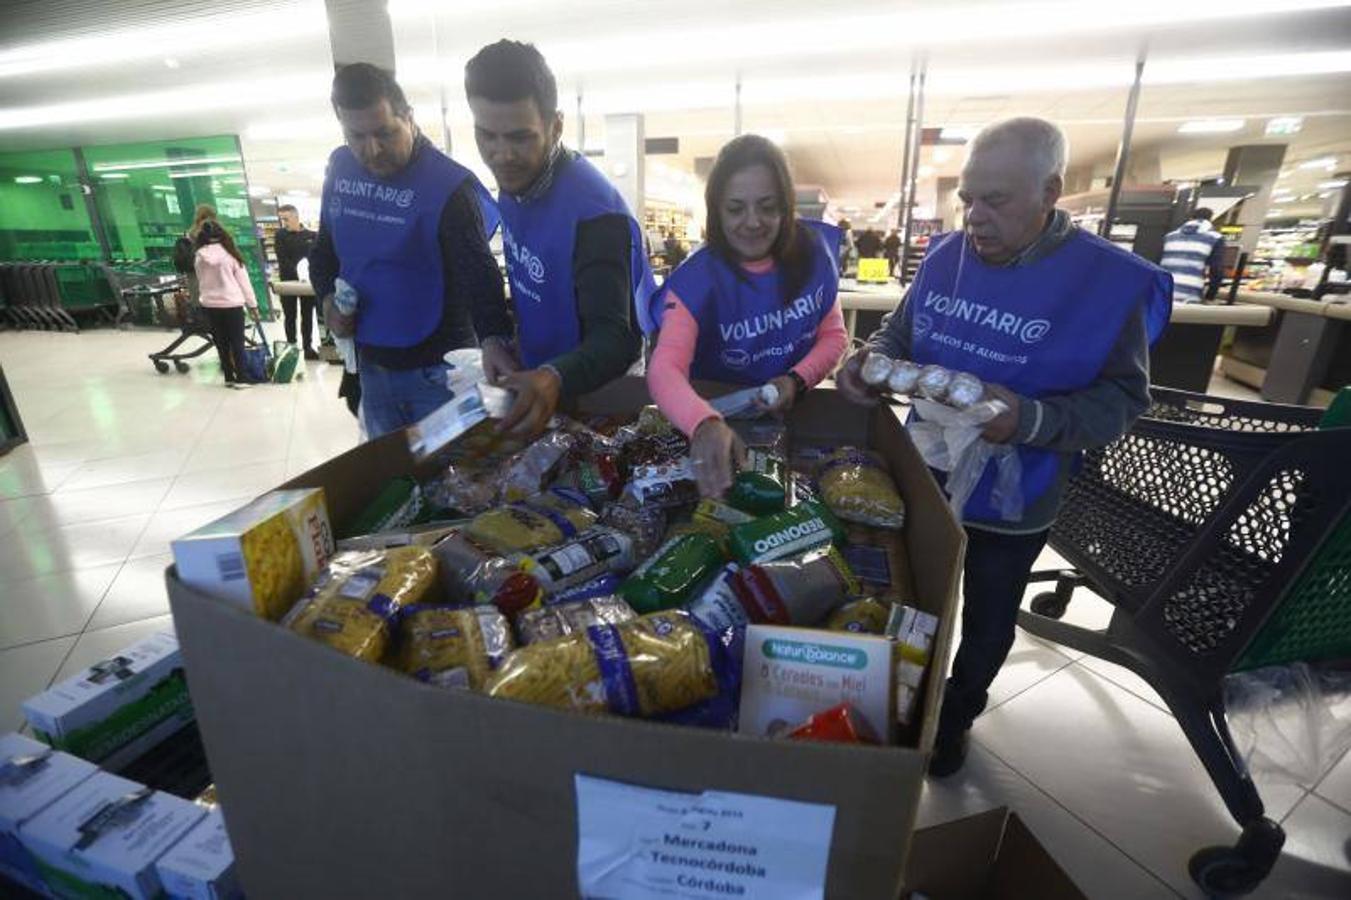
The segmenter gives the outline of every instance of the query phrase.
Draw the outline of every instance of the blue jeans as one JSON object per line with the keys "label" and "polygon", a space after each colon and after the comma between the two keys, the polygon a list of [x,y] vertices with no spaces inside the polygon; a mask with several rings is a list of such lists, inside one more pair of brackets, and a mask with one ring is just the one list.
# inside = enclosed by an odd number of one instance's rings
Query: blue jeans
{"label": "blue jeans", "polygon": [[1030,573],[1049,536],[1049,531],[1021,535],[996,533],[967,527],[968,541],[964,571],[961,639],[943,697],[939,729],[940,739],[954,739],[969,728],[986,706],[989,688],[1003,664],[1014,642],[1017,616]]}
{"label": "blue jeans", "polygon": [[455,394],[446,386],[450,366],[444,363],[405,370],[391,369],[362,360],[360,366],[361,414],[370,440],[415,423],[452,399]]}

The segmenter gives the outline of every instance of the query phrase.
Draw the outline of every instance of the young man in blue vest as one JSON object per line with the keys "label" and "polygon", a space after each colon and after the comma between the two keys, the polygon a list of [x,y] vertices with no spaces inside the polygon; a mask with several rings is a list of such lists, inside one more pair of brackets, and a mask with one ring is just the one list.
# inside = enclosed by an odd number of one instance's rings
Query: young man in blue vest
{"label": "young man in blue vest", "polygon": [[1225,241],[1222,234],[1215,230],[1211,222],[1213,214],[1209,208],[1197,208],[1187,222],[1165,236],[1161,265],[1174,276],[1174,298],[1176,302],[1191,303],[1206,299],[1213,299],[1218,291],[1224,268]]}
{"label": "young man in blue vest", "polygon": [[1161,268],[1071,224],[1066,213],[1054,208],[1062,189],[1067,145],[1059,128],[1043,120],[1020,117],[990,126],[974,139],[958,191],[966,212],[964,230],[935,237],[901,305],[836,376],[841,391],[859,403],[876,403],[859,372],[869,352],[975,373],[1009,409],[984,428],[985,440],[1015,445],[1021,466],[1022,516],[1010,522],[993,496],[994,466],[987,470],[963,511],[968,541],[964,573],[962,634],[945,695],[930,773],[941,777],[956,772],[965,760],[968,731],[987,703],[987,692],[1012,646],[1017,613],[1030,571],[1045,544],[1079,451],[1109,443],[1125,432],[1149,404],[1148,349],[1166,326],[1171,309],[1172,279]]}
{"label": "young man in blue vest", "polygon": [[[473,174],[441,152],[418,130],[403,91],[388,72],[361,62],[343,67],[334,78],[332,100],[346,143],[331,154],[324,184],[319,232],[309,257],[311,282],[324,303],[326,322],[336,337],[355,336],[358,350],[361,418],[371,438],[411,425],[451,399],[445,352],[477,345],[476,334],[498,333],[511,327],[502,279],[486,240],[496,223],[492,200]],[[358,299],[355,315],[345,316],[335,308],[332,297],[338,276],[354,288]]]}
{"label": "young man in blue vest", "polygon": [[516,399],[501,428],[527,437],[541,430],[560,403],[589,392],[624,374],[641,352],[641,332],[636,318],[655,288],[639,226],[620,194],[587,159],[561,145],[562,116],[557,107],[556,82],[543,57],[533,45],[505,40],[484,47],[466,66],[465,84],[480,154],[496,178],[515,327],[481,333],[487,379],[516,392]]}

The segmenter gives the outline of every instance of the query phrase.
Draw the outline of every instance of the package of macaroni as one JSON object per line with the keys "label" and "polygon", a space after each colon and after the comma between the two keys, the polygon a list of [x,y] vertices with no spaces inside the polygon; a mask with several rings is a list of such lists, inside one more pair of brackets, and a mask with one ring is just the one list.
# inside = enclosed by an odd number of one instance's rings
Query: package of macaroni
{"label": "package of macaroni", "polygon": [[850,447],[841,447],[824,461],[817,476],[821,497],[833,513],[843,520],[876,527],[899,529],[905,524],[905,508],[895,483],[882,460],[876,454]]}
{"label": "package of macaroni", "polygon": [[637,615],[629,605],[616,596],[603,596],[547,606],[543,608],[524,612],[516,619],[516,628],[522,645],[559,638],[579,632],[596,625],[615,625],[635,619]]}
{"label": "package of macaroni", "polygon": [[281,617],[301,598],[334,552],[334,542],[322,488],[271,491],[241,508],[172,542],[172,548],[180,581],[273,621]]}
{"label": "package of macaroni", "polygon": [[884,633],[893,606],[891,602],[871,597],[861,599],[849,602],[838,608],[830,615],[825,624],[827,630],[879,635]]}
{"label": "package of macaroni", "polygon": [[481,544],[463,531],[445,538],[433,548],[439,566],[446,599],[456,603],[492,604],[508,615],[539,606],[543,599],[544,593],[538,581],[520,570],[516,558],[504,556]]}
{"label": "package of macaroni", "polygon": [[453,607],[434,605],[414,605],[404,609],[400,618],[400,645],[395,658],[395,667],[421,680],[434,684],[453,685],[457,679],[448,673],[464,669],[469,687],[478,691],[514,647],[510,625],[505,617],[493,607]]}
{"label": "package of macaroni", "polygon": [[725,649],[719,638],[681,610],[649,615],[616,625],[598,625],[563,637],[531,644],[512,653],[488,682],[488,695],[581,712],[650,717],[685,709],[719,695],[719,672],[726,669]]}
{"label": "package of macaroni", "polygon": [[312,589],[282,620],[283,626],[334,648],[347,655],[370,662],[379,662],[384,656],[390,643],[392,626],[403,607],[424,602],[435,590],[437,582],[437,562],[431,551],[426,547],[411,546],[381,551],[349,551],[335,555]]}
{"label": "package of macaroni", "polygon": [[564,489],[552,489],[528,499],[498,507],[477,515],[466,527],[464,533],[492,551],[505,554],[532,550],[559,543],[596,523],[597,515],[589,509],[586,498]]}
{"label": "package of macaroni", "polygon": [[832,546],[824,546],[808,552],[801,556],[746,566],[728,578],[732,591],[744,609],[750,622],[758,624],[813,626],[823,622],[829,614],[858,592],[858,583],[838,550]]}

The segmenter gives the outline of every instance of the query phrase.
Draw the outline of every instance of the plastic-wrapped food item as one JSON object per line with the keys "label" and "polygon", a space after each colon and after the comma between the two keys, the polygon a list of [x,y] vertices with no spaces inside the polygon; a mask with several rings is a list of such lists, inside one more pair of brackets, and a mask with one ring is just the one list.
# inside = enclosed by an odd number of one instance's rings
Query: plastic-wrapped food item
{"label": "plastic-wrapped food item", "polygon": [[599,509],[619,497],[624,486],[624,479],[617,452],[592,446],[574,452],[566,463],[556,482],[556,486],[569,488],[586,496],[593,508]]}
{"label": "plastic-wrapped food item", "polygon": [[510,460],[499,475],[499,498],[506,501],[518,501],[540,493],[549,483],[554,475],[576,443],[576,439],[568,432],[556,431],[544,435]]}
{"label": "plastic-wrapped food item", "polygon": [[675,426],[669,421],[656,405],[647,405],[641,409],[634,426],[640,434],[649,435],[657,435],[668,434],[676,432]]}
{"label": "plastic-wrapped food item", "polygon": [[680,432],[672,432],[667,434],[641,435],[635,431],[625,432],[621,429],[621,433],[617,437],[621,445],[620,458],[621,466],[629,470],[639,466],[668,464],[688,454],[689,448],[688,440]]}
{"label": "plastic-wrapped food item", "polygon": [[544,604],[550,606],[610,596],[616,594],[621,586],[623,579],[615,573],[607,573],[587,582],[544,597]]}
{"label": "plastic-wrapped food item", "polygon": [[947,392],[947,403],[957,409],[967,409],[980,401],[985,396],[985,384],[977,377],[967,372],[956,372],[953,377]]}
{"label": "plastic-wrapped food item", "polygon": [[808,501],[776,513],[732,528],[728,544],[732,555],[742,563],[762,562],[794,555],[843,538],[843,527],[826,506],[816,501]]}
{"label": "plastic-wrapped food item", "polygon": [[446,674],[457,669],[465,669],[469,686],[479,691],[494,669],[498,667],[514,646],[510,626],[505,617],[493,607],[454,607],[421,605],[407,608],[403,612],[400,629],[402,642],[396,657],[396,667],[417,678],[434,684],[445,684],[453,679]]}
{"label": "plastic-wrapped food item", "polygon": [[667,524],[667,514],[664,508],[653,506],[636,506],[625,503],[611,503],[604,508],[600,519],[601,523],[624,532],[633,540],[635,558],[642,560],[652,555],[664,540]]}
{"label": "plastic-wrapped food item", "polygon": [[727,495],[727,501],[731,506],[754,515],[762,515],[782,510],[786,503],[786,465],[783,459],[767,451],[753,448],[747,450],[745,467],[734,476],[733,483]]}
{"label": "plastic-wrapped food item", "polygon": [[281,622],[284,626],[356,658],[374,662],[383,658],[389,643],[391,623],[402,607],[423,602],[435,589],[438,563],[429,548],[411,546],[381,551],[350,551],[335,555],[308,596],[299,601]]}
{"label": "plastic-wrapped food item", "polygon": [[741,569],[737,563],[727,563],[697,598],[686,605],[684,609],[713,631],[743,630],[750,622],[748,614],[738,598],[732,583],[732,577]]}
{"label": "plastic-wrapped food item", "polygon": [[918,385],[921,372],[921,368],[913,362],[905,360],[895,362],[886,381],[887,389],[898,395],[908,396],[914,393]]}
{"label": "plastic-wrapped food item", "polygon": [[519,559],[518,564],[521,570],[535,578],[547,593],[554,593],[592,580],[606,573],[622,573],[631,570],[635,563],[632,539],[623,532],[603,526],[595,526],[562,543],[526,554]]}
{"label": "plastic-wrapped food item", "polygon": [[679,533],[704,533],[714,538],[721,548],[726,548],[732,527],[752,521],[754,517],[719,500],[712,498],[705,498],[697,504],[689,522],[680,526],[667,537],[672,537]]}
{"label": "plastic-wrapped food item", "polygon": [[409,477],[398,477],[388,481],[374,500],[363,509],[342,536],[346,537],[372,534],[406,527],[419,521],[424,509],[424,500],[419,486],[415,480]]}
{"label": "plastic-wrapped food item", "polygon": [[598,517],[588,507],[585,498],[571,492],[555,489],[528,499],[490,510],[475,517],[466,528],[465,533],[484,546],[503,554],[532,550],[558,543],[593,525]]}
{"label": "plastic-wrapped food item", "polygon": [[619,625],[596,626],[561,638],[534,643],[511,654],[487,685],[488,695],[587,713],[611,713],[627,716],[651,716],[686,708],[718,695],[719,687],[715,659],[723,653],[716,637],[681,610],[648,615]]}
{"label": "plastic-wrapped food item", "polygon": [[641,614],[675,607],[688,600],[697,588],[723,564],[725,557],[717,541],[706,533],[681,534],[669,540],[651,557],[638,568],[621,586],[620,595]]}
{"label": "plastic-wrapped food item", "polygon": [[443,509],[457,510],[466,515],[472,516],[492,508],[497,502],[497,483],[490,473],[474,473],[455,466],[448,466],[446,470],[438,476],[423,483],[422,488],[424,496],[430,504]]}
{"label": "plastic-wrapped food item", "polygon": [[786,734],[788,738],[795,739],[862,744],[877,744],[881,743],[873,729],[851,704],[844,703],[813,715],[803,723]]}
{"label": "plastic-wrapped food item", "polygon": [[838,450],[824,463],[818,475],[821,494],[830,510],[841,519],[871,526],[896,529],[903,527],[905,520],[905,508],[895,483],[882,460],[874,454],[854,448],[846,447]]}
{"label": "plastic-wrapped food item", "polygon": [[947,393],[953,377],[953,373],[944,367],[936,365],[925,365],[921,371],[917,385],[919,393],[927,399],[942,402],[946,399]]}
{"label": "plastic-wrapped food item", "polygon": [[594,625],[616,625],[638,617],[629,605],[617,596],[605,596],[553,605],[524,613],[518,619],[516,624],[522,646],[544,640],[551,640],[582,631]]}
{"label": "plastic-wrapped food item", "polygon": [[790,476],[790,505],[796,505],[810,501],[820,501],[820,497],[813,478],[809,474],[794,471]]}
{"label": "plastic-wrapped food item", "polygon": [[543,598],[543,591],[538,581],[520,570],[515,559],[504,557],[461,532],[450,536],[435,546],[434,552],[438,560],[447,598],[453,601],[467,603],[492,604],[508,615],[540,605]]}
{"label": "plastic-wrapped food item", "polygon": [[760,624],[813,626],[821,622],[848,597],[857,593],[858,584],[844,559],[833,546],[812,551],[801,557],[746,566],[730,577],[730,583],[750,622]]}
{"label": "plastic-wrapped food item", "polygon": [[860,376],[865,384],[877,387],[884,386],[892,370],[894,364],[892,359],[882,354],[871,351],[865,359],[860,371]]}
{"label": "plastic-wrapped food item", "polygon": [[834,611],[827,620],[825,627],[830,630],[879,635],[884,633],[893,604],[876,598],[869,597],[847,603]]}
{"label": "plastic-wrapped food item", "polygon": [[687,456],[667,463],[635,466],[632,471],[630,483],[626,489],[626,496],[639,505],[668,508],[686,505],[698,500],[699,492],[691,461]]}
{"label": "plastic-wrapped food item", "polygon": [[847,542],[841,546],[841,552],[860,582],[861,593],[893,602],[914,602],[914,592],[908,556],[903,542],[896,531],[851,524],[847,529]]}

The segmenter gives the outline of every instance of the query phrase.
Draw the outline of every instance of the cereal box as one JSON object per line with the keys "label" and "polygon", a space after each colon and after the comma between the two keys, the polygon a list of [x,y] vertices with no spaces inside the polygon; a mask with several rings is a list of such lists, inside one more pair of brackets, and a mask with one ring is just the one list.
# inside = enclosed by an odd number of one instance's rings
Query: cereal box
{"label": "cereal box", "polygon": [[260,497],[240,509],[173,542],[172,547],[180,580],[271,620],[279,619],[301,597],[334,552],[334,542],[322,488],[276,490]]}
{"label": "cereal box", "polygon": [[148,637],[22,703],[26,719],[38,737],[54,747],[114,770],[120,768],[193,720],[194,715],[185,680],[179,645],[174,633],[162,632]]}

